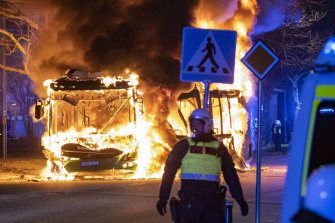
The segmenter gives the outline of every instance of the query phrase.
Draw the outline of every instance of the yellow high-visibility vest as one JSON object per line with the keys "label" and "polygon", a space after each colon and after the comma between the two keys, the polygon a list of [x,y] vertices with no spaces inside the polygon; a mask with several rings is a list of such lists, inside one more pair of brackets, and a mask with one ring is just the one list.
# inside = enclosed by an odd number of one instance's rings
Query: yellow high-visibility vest
{"label": "yellow high-visibility vest", "polygon": [[187,179],[202,180],[215,181],[220,182],[220,177],[222,161],[220,157],[218,157],[217,151],[220,145],[220,142],[216,140],[209,142],[199,142],[195,143],[191,138],[187,138],[189,144],[189,148],[181,163],[181,179]]}

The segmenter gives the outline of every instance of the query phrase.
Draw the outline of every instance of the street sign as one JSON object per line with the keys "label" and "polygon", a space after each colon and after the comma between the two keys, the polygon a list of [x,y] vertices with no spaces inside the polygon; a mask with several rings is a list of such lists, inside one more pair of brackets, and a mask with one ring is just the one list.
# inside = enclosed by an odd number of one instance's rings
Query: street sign
{"label": "street sign", "polygon": [[279,60],[279,58],[263,43],[264,42],[258,41],[248,52],[241,61],[260,79],[263,79],[270,70],[276,65]]}
{"label": "street sign", "polygon": [[258,77],[258,115],[257,124],[258,128],[257,135],[257,151],[256,149],[257,156],[257,160],[256,183],[256,223],[260,223],[260,194],[261,186],[260,188],[261,176],[261,158],[260,154],[261,148],[261,120],[262,116],[261,115],[262,89],[261,84],[262,80],[266,75],[277,63],[279,59],[265,44],[260,41],[258,41],[247,53],[241,61]]}
{"label": "street sign", "polygon": [[199,82],[222,83],[233,83],[234,79],[234,69],[235,61],[236,41],[237,35],[236,31],[224,30],[215,30],[186,27],[183,32],[182,52],[180,74],[180,80],[190,82]]}

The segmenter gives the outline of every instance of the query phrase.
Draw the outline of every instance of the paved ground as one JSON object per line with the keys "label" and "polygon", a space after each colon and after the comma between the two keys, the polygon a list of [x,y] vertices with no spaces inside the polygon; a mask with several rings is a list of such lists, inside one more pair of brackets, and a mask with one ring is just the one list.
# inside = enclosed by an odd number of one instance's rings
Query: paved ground
{"label": "paved ground", "polygon": [[[41,154],[35,154],[29,158],[13,156],[5,160],[0,160],[0,208],[3,212],[0,216],[1,222],[93,222],[171,222],[169,215],[162,217],[157,214],[154,208],[158,192],[160,180],[120,180],[61,182],[49,182],[41,181],[40,172],[46,165],[46,161]],[[287,166],[288,156],[273,152],[267,147],[262,153],[261,222],[279,222],[282,198]],[[238,204],[235,204],[233,215],[234,222],[247,223],[255,221],[255,191],[256,175],[255,162],[251,162],[250,171],[238,171],[246,199],[249,204],[250,212],[247,217],[241,217]],[[174,185],[172,195],[176,195],[180,184],[177,179]],[[72,210],[69,214],[66,210]],[[50,215],[55,216],[50,219]]]}
{"label": "paved ground", "polygon": [[[0,184],[0,222],[12,223],[17,222],[93,222],[141,223],[154,222],[159,222],[166,223],[171,222],[169,213],[162,218],[155,210],[155,204],[158,199],[158,192],[160,183],[160,179],[138,180],[108,180],[61,182],[32,182],[34,181],[10,183],[10,182]],[[262,179],[261,212],[261,222],[279,222],[281,205],[281,199],[284,177],[269,177],[264,176]],[[250,212],[248,216],[244,217],[240,215],[239,206],[235,203],[233,210],[233,222],[248,223],[255,221],[255,173],[240,173],[240,179],[243,187],[245,198],[249,204]],[[176,180],[171,194],[175,197],[180,186],[180,181]]]}

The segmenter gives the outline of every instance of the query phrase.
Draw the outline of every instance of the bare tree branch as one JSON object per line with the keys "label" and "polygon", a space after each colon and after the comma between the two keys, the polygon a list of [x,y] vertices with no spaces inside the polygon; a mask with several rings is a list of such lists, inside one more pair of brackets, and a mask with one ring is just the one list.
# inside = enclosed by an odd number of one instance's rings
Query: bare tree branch
{"label": "bare tree branch", "polygon": [[22,69],[16,68],[11,67],[0,64],[0,68],[8,71],[12,71],[23,74],[28,75],[28,72],[27,71]]}
{"label": "bare tree branch", "polygon": [[34,23],[31,19],[27,18],[28,17],[21,16],[10,14],[4,11],[1,11],[0,9],[0,15],[2,15],[8,18],[20,20],[22,20],[29,24],[31,26],[36,29],[40,29],[39,28],[38,24]]}
{"label": "bare tree branch", "polygon": [[0,33],[2,33],[10,38],[15,44],[21,52],[25,55],[26,55],[26,51],[16,38],[12,35],[14,34],[12,34],[7,31],[3,29],[0,29]]}
{"label": "bare tree branch", "polygon": [[[273,47],[275,52],[280,58],[280,71],[285,75],[283,75],[292,85],[292,95],[296,104],[296,108],[300,108],[300,84],[304,77],[314,67],[314,61],[319,54],[325,42],[331,35],[332,30],[328,30],[320,31],[319,24],[332,21],[327,21],[331,16],[332,11],[328,7],[328,1],[324,0],[297,0],[293,1],[269,0],[274,4],[280,7],[284,7],[286,11],[293,11],[298,13],[286,19],[281,27],[274,31],[265,34],[261,37],[266,39],[268,44]],[[286,10],[292,7],[292,10]]]}

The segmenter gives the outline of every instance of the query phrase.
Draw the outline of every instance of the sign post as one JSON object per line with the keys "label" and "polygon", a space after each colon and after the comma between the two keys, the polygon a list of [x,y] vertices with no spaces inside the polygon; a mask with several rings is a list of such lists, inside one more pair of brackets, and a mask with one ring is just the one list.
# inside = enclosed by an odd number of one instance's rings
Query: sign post
{"label": "sign post", "polygon": [[[2,142],[2,158],[5,159],[7,158],[7,110],[6,91],[6,71],[3,67],[2,72],[2,127],[0,131],[1,131],[2,135],[1,134]],[[1,51],[2,55],[1,56],[1,62],[4,66],[6,63],[6,47],[4,46],[2,46]],[[6,20],[5,20],[4,16],[1,16],[1,28],[5,30],[6,30],[5,24]]]}
{"label": "sign post", "polygon": [[257,76],[258,80],[258,110],[257,127],[258,125],[257,132],[257,156],[256,193],[256,212],[255,216],[256,216],[255,222],[258,223],[260,222],[260,202],[261,168],[261,119],[262,97],[262,92],[261,81],[272,68],[278,63],[279,59],[265,44],[259,41],[250,49],[241,61]]}
{"label": "sign post", "polygon": [[210,93],[210,89],[209,91],[210,86],[210,82],[208,81],[204,81],[205,87],[204,100],[203,104],[203,108],[207,109],[209,108],[210,100],[210,96],[209,98]]}
{"label": "sign post", "polygon": [[210,105],[210,92],[209,88],[211,83],[226,83],[231,84],[234,80],[234,71],[235,61],[236,41],[237,35],[236,31],[226,30],[215,30],[186,27],[183,31],[183,35],[182,52],[180,74],[180,80],[188,82],[203,82],[205,86],[205,90],[203,104],[203,108],[208,109]]}

